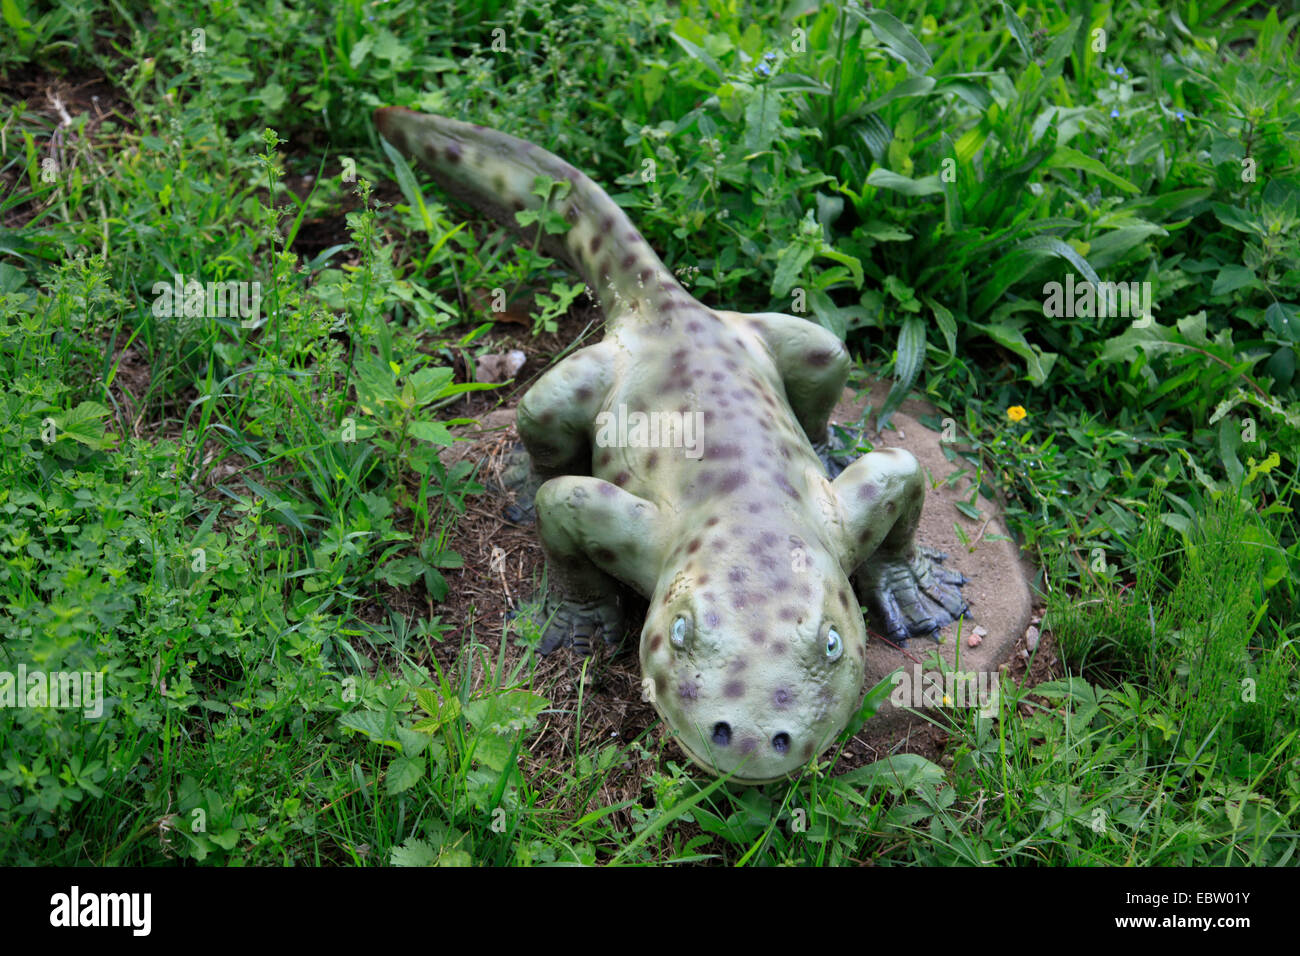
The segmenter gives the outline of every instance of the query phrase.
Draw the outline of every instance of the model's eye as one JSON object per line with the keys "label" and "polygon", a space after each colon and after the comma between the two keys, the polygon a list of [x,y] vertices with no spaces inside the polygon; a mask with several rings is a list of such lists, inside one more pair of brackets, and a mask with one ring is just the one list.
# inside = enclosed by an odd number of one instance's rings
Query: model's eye
{"label": "model's eye", "polygon": [[837,659],[841,656],[843,649],[841,638],[836,629],[832,627],[829,629],[826,640],[825,650],[827,659],[833,661]]}
{"label": "model's eye", "polygon": [[679,649],[684,649],[686,645],[687,634],[689,627],[685,617],[679,616],[673,622],[671,633],[671,641],[673,645]]}

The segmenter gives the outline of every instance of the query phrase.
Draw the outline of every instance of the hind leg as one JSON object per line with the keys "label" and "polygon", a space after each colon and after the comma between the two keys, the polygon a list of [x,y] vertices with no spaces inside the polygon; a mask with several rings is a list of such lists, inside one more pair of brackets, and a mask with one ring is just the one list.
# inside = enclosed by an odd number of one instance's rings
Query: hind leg
{"label": "hind leg", "polygon": [[613,382],[615,350],[610,342],[602,342],[573,353],[544,374],[523,397],[517,409],[517,428],[524,445],[523,451],[512,456],[502,474],[502,483],[516,494],[516,503],[506,510],[507,518],[528,524],[535,516],[534,499],[543,481],[565,474],[591,474],[590,437],[593,423],[607,396]]}

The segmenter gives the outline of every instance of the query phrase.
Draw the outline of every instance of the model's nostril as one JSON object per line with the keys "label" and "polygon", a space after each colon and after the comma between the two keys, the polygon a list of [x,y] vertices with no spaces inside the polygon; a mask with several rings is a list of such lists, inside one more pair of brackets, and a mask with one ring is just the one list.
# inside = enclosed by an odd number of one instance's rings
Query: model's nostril
{"label": "model's nostril", "polygon": [[782,732],[775,735],[772,740],[772,746],[778,753],[783,754],[788,752],[790,745],[790,736],[786,733]]}
{"label": "model's nostril", "polygon": [[724,722],[719,722],[713,727],[712,738],[713,742],[720,746],[725,746],[729,745],[731,738],[731,729],[728,723]]}

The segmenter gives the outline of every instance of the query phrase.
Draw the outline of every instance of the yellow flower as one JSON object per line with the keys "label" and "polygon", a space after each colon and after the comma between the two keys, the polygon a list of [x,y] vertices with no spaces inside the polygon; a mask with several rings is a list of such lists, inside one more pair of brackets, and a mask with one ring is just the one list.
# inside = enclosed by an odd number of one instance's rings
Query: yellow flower
{"label": "yellow flower", "polygon": [[1017,405],[1008,408],[1006,413],[1009,419],[1013,422],[1018,422],[1024,419],[1027,415],[1025,408]]}

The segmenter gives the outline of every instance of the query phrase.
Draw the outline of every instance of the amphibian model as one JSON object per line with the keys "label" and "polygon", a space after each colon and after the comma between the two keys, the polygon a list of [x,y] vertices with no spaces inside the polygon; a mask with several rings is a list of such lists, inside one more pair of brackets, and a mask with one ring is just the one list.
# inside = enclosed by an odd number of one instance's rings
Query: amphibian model
{"label": "amphibian model", "polygon": [[[773,313],[744,314],[707,308],[682,288],[617,204],[591,179],[541,147],[487,128],[398,108],[378,109],[374,122],[387,141],[426,167],[449,194],[515,230],[574,268],[598,294],[606,319],[604,340],[574,353],[546,372],[518,403],[517,425],[539,483],[534,503],[549,579],[543,654],[563,645],[587,652],[596,636],[613,642],[624,634],[619,581],[650,600],[639,647],[644,688],[685,753],[702,767],[752,784],[795,772],[824,749],[846,725],[861,700],[867,634],[857,594],[866,602],[876,628],[895,641],[932,634],[965,612],[960,575],[940,569],[913,541],[925,492],[917,462],[906,450],[888,449],[864,455],[832,480],[813,445],[826,443],[829,416],[844,386],[851,361],[836,336],[804,318]],[[520,226],[514,213],[543,206],[533,189],[539,176],[569,186],[552,192],[551,207],[571,225],[555,235]],[[647,419],[668,423],[653,437]],[[617,434],[624,423],[642,435]]]}

